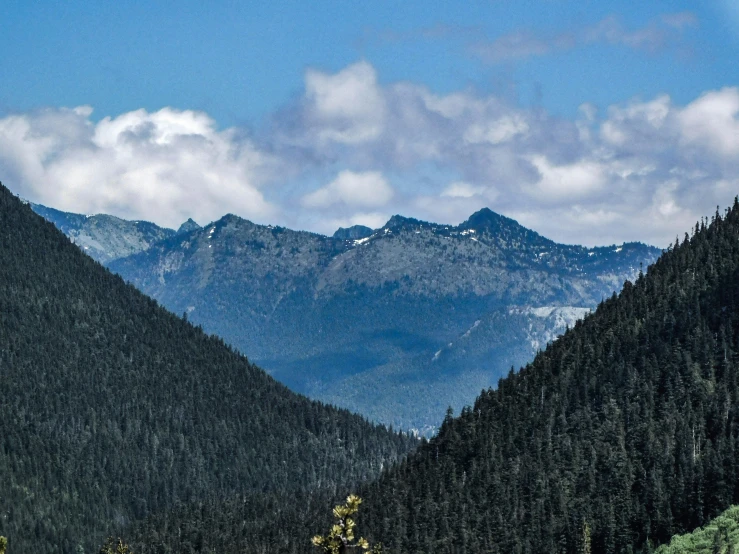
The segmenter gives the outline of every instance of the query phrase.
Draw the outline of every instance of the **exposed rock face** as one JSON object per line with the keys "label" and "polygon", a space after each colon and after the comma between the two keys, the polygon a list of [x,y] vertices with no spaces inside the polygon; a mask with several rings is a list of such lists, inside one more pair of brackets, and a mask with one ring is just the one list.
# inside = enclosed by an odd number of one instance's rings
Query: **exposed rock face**
{"label": "exposed rock face", "polygon": [[53,223],[86,253],[101,263],[106,264],[114,260],[132,255],[147,249],[154,243],[176,235],[200,229],[199,225],[190,219],[181,225],[178,231],[160,227],[153,223],[144,221],[130,221],[106,214],[86,215],[64,212],[36,204],[30,204],[31,208],[38,214]]}
{"label": "exposed rock face", "polygon": [[29,204],[35,212],[54,224],[72,240],[79,248],[98,261],[104,264],[116,259],[134,254],[146,250],[151,244],[175,235],[175,231],[144,221],[132,221],[124,220],[114,216],[102,214],[88,216],[64,212],[36,204]]}

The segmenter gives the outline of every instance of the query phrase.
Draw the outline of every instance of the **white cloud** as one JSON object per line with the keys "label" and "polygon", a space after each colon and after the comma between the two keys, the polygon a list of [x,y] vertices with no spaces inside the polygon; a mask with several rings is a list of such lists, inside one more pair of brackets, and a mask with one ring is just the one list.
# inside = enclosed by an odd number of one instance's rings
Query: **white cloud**
{"label": "white cloud", "polygon": [[485,189],[479,186],[475,186],[465,182],[454,182],[447,186],[441,193],[441,197],[460,198],[469,198],[484,193]]}
{"label": "white cloud", "polygon": [[529,126],[525,118],[518,114],[505,115],[496,121],[491,121],[473,124],[469,126],[464,135],[464,141],[471,143],[483,143],[498,144],[510,141],[516,137],[524,134],[528,132]]}
{"label": "white cloud", "polygon": [[394,192],[381,173],[375,171],[359,173],[346,170],[340,172],[336,178],[324,187],[304,196],[302,200],[304,206],[311,208],[326,208],[339,203],[352,207],[373,208],[384,206],[392,199]]}
{"label": "white cloud", "polygon": [[373,67],[366,62],[360,62],[350,66],[334,75],[330,75],[316,70],[309,70],[306,75],[305,114],[307,123],[318,128],[319,140],[348,144],[354,144],[370,141],[378,136],[382,131],[385,112],[384,100],[377,83],[377,76]]}
{"label": "white cloud", "polygon": [[166,108],[152,113],[142,110],[126,113],[114,118],[107,117],[96,123],[90,120],[91,108],[84,107],[73,109],[52,109],[0,119],[0,168],[17,183],[17,192],[31,199],[65,210],[93,213],[104,212],[132,218],[152,220],[174,228],[190,216],[203,223],[218,218],[227,210],[262,220],[276,215],[276,207],[266,201],[258,186],[271,162],[249,142],[239,140],[235,130],[217,131],[213,120],[203,113]]}
{"label": "white cloud", "polygon": [[606,182],[605,168],[603,164],[595,161],[583,160],[575,163],[563,165],[553,165],[545,156],[535,155],[529,159],[540,173],[540,178],[533,186],[527,187],[530,195],[540,201],[564,201],[570,203],[581,201],[585,197],[593,195],[599,192]]}
{"label": "white cloud", "polygon": [[712,152],[718,153],[722,157],[739,158],[739,90],[735,88],[726,88],[719,91],[713,91],[705,94],[681,111],[678,117],[681,131],[681,140],[687,145],[695,146],[705,150],[708,155]]}
{"label": "white cloud", "polygon": [[[205,113],[166,108],[155,112],[140,110],[92,121],[90,108],[52,109],[0,118],[0,177],[16,192],[34,201],[73,212],[103,212],[175,226],[188,217],[207,223],[229,211],[259,221],[330,233],[337,227],[359,223],[378,228],[394,213],[445,223],[458,223],[485,205],[557,241],[590,245],[638,240],[664,246],[693,226],[696,220],[731,202],[739,187],[739,88],[709,91],[686,105],[676,104],[668,95],[633,100],[598,110],[586,101],[575,120],[556,118],[540,108],[525,109],[470,89],[438,95],[415,83],[379,84],[374,68],[362,61],[334,74],[307,72],[304,95],[275,114],[271,124],[249,141],[236,129],[219,130]],[[307,183],[324,183],[318,190],[309,190]]]}

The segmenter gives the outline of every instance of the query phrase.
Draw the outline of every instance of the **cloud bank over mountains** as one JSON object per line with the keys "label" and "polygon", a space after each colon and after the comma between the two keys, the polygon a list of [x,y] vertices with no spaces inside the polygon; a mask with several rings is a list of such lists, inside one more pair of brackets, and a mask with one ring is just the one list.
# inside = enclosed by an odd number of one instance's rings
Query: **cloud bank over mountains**
{"label": "cloud bank over mountains", "polygon": [[241,138],[236,130],[217,131],[214,121],[203,113],[165,108],[153,113],[139,110],[92,122],[90,107],[47,109],[27,114],[11,115],[0,120],[0,173],[11,188],[23,196],[59,209],[89,213],[110,213],[132,219],[145,219],[174,228],[191,215],[209,221],[229,211],[249,217],[270,218],[276,216],[278,209],[265,199],[259,185],[273,160],[252,143]]}
{"label": "cloud bank over mountains", "polygon": [[[590,245],[642,240],[664,247],[718,205],[725,206],[739,191],[739,88],[711,90],[681,106],[665,95],[647,99],[630,99],[602,110],[584,102],[576,119],[557,118],[540,108],[524,108],[471,89],[440,95],[412,82],[381,83],[374,67],[363,60],[335,73],[307,70],[303,94],[276,112],[260,130],[220,129],[207,113],[167,108],[152,112],[139,110],[95,120],[91,107],[52,108],[0,117],[0,176],[15,191],[28,199],[61,209],[87,213],[104,212],[174,227],[190,217],[203,224],[230,212],[256,221],[331,233],[338,227],[360,223],[376,227],[395,213],[455,224],[485,205],[557,241]],[[660,22],[656,29],[669,29],[681,22]]]}

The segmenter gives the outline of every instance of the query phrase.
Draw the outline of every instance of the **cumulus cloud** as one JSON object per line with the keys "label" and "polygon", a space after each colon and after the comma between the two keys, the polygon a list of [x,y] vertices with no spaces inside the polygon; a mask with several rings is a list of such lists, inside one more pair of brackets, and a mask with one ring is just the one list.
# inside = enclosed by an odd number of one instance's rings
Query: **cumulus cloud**
{"label": "cumulus cloud", "polygon": [[385,112],[384,97],[377,82],[376,70],[368,62],[358,62],[333,75],[312,69],[307,71],[305,79],[305,93],[300,112],[290,111],[290,117],[299,117],[291,122],[291,126],[283,141],[293,132],[293,140],[299,141],[307,135],[327,145],[333,143],[349,145],[366,143],[376,138],[383,131]]}
{"label": "cumulus cloud", "polygon": [[92,111],[88,106],[74,109],[47,109],[27,114],[13,115],[0,119],[0,172],[16,185],[15,190],[23,196],[64,210],[92,213],[111,213],[124,217],[152,220],[174,228],[190,216],[205,223],[222,216],[225,209],[262,220],[273,217],[277,208],[265,200],[259,186],[271,163],[269,157],[255,148],[249,141],[241,140],[235,130],[218,131],[213,120],[203,113],[166,108],[152,113],[142,110],[126,113],[114,118],[106,117],[95,124],[90,118]]}
{"label": "cumulus cloud", "polygon": [[229,211],[259,221],[327,233],[356,223],[378,228],[394,213],[440,222],[457,223],[485,205],[557,241],[593,245],[638,240],[665,246],[719,206],[729,205],[739,188],[739,88],[709,91],[682,106],[666,95],[632,100],[599,110],[586,102],[575,119],[556,118],[540,108],[523,109],[497,97],[466,90],[438,95],[410,81],[380,85],[375,70],[364,61],[332,74],[308,71],[304,94],[275,114],[270,124],[248,139],[235,129],[219,130],[206,113],[165,109],[152,113],[140,110],[93,122],[90,108],[44,110],[0,118],[0,175],[15,191],[32,200],[69,211],[103,212],[175,226],[188,217],[207,222]]}
{"label": "cumulus cloud", "polygon": [[392,199],[394,191],[380,172],[373,171],[360,173],[344,170],[339,173],[337,177],[325,186],[303,197],[303,204],[310,208],[326,208],[341,203],[351,207],[368,208],[374,208],[384,206]]}
{"label": "cumulus cloud", "polygon": [[720,91],[714,91],[705,94],[680,112],[678,120],[681,132],[681,140],[687,145],[694,146],[701,149],[703,155],[718,155],[719,159],[724,157],[735,158],[739,152],[739,95],[736,88],[727,88]]}
{"label": "cumulus cloud", "polygon": [[538,201],[552,201],[570,203],[582,201],[583,199],[597,195],[602,189],[606,182],[605,169],[599,161],[583,160],[574,163],[561,165],[553,165],[545,156],[535,155],[529,159],[540,174],[540,178],[531,186],[526,187],[530,195]]}

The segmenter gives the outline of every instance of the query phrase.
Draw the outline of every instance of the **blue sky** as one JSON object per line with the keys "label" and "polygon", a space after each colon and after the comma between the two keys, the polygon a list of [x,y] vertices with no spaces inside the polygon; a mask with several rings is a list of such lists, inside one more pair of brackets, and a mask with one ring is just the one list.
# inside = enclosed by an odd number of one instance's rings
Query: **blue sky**
{"label": "blue sky", "polygon": [[456,223],[484,204],[558,240],[593,244],[638,239],[664,245],[679,231],[736,195],[738,85],[739,3],[719,0],[711,2],[535,1],[420,2],[408,1],[163,2],[25,2],[6,0],[0,5],[0,180],[32,200],[75,211],[104,211],[170,225],[191,215],[203,223],[231,210],[253,220],[329,232],[334,226],[358,223],[377,225],[394,213]]}
{"label": "blue sky", "polygon": [[[221,126],[253,125],[301,91],[306,66],[333,72],[362,59],[376,67],[381,82],[410,81],[426,84],[433,92],[446,93],[471,86],[485,92],[499,93],[524,104],[540,104],[554,113],[572,115],[583,101],[606,106],[639,95],[647,97],[666,91],[679,101],[688,101],[707,89],[736,83],[739,69],[736,63],[730,2],[678,2],[652,1],[636,7],[633,2],[590,2],[488,0],[473,2],[358,1],[209,2],[181,0],[169,2],[33,2],[6,0],[0,10],[4,24],[0,42],[3,84],[0,105],[5,112],[49,106],[93,105],[100,114],[111,115],[143,107],[151,111],[167,106],[208,111]],[[696,19],[680,36],[667,37],[653,50],[599,42],[527,58],[487,61],[474,54],[474,46],[521,31],[545,40],[591,27],[610,17],[617,18],[626,33],[650,28],[663,14],[692,13]]]}

